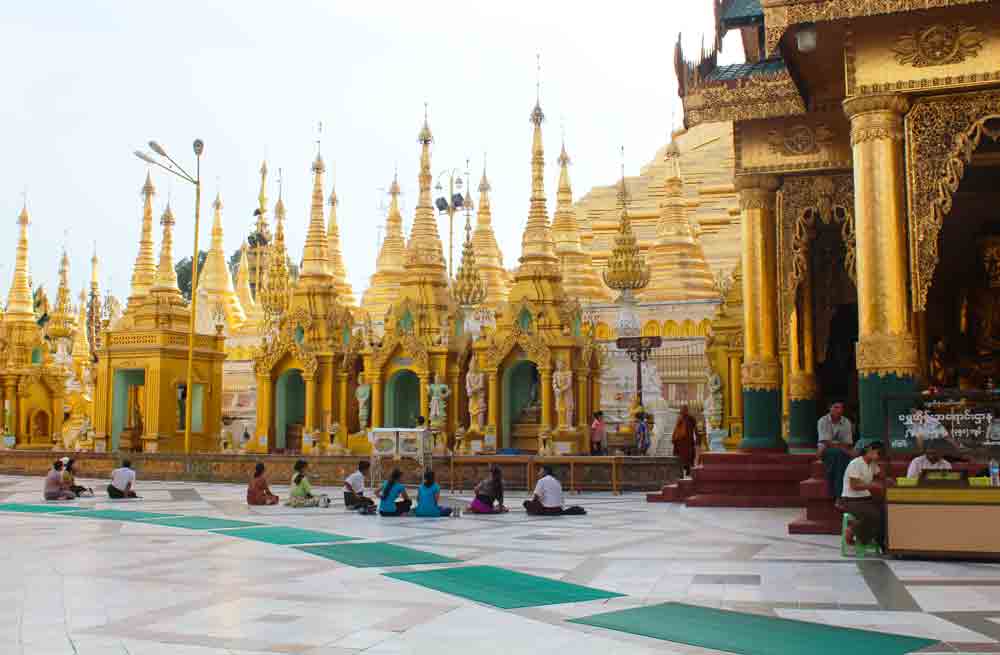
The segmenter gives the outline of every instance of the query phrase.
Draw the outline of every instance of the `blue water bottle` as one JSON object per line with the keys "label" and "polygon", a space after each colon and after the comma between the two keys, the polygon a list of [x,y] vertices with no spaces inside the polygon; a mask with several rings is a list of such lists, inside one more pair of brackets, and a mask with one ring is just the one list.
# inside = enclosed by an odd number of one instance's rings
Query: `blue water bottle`
{"label": "blue water bottle", "polygon": [[1000,487],[1000,463],[998,463],[997,459],[994,458],[989,461],[990,483],[992,487]]}

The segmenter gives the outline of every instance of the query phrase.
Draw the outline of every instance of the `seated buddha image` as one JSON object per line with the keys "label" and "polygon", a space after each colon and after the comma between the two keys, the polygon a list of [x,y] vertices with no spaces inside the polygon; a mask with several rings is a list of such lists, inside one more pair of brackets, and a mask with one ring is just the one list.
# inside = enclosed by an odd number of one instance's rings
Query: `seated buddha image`
{"label": "seated buddha image", "polygon": [[989,378],[995,378],[997,373],[997,365],[1000,361],[1000,234],[992,234],[981,237],[978,241],[978,248],[980,273],[979,282],[969,294],[967,304],[967,325],[963,325],[968,331],[973,352],[969,366],[974,370],[977,386],[983,386]]}

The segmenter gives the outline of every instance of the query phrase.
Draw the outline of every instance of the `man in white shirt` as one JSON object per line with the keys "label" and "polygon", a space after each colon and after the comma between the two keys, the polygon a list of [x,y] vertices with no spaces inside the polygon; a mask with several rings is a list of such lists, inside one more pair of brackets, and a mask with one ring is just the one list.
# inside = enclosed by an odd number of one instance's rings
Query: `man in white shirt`
{"label": "man in white shirt", "polygon": [[344,502],[347,509],[359,509],[367,512],[367,508],[374,508],[374,500],[365,496],[365,474],[370,467],[370,462],[366,460],[360,460],[358,464],[358,469],[346,477],[343,491],[344,493]]}
{"label": "man in white shirt", "polygon": [[846,536],[848,543],[853,543],[856,538],[866,544],[874,542],[884,547],[884,513],[882,504],[874,499],[871,493],[873,489],[881,489],[874,482],[880,472],[878,462],[883,450],[881,442],[873,442],[864,447],[863,454],[853,459],[848,465],[844,474],[842,501],[845,511],[853,516],[854,520],[850,522]]}
{"label": "man in white shirt", "polygon": [[817,455],[823,462],[830,495],[836,500],[840,497],[844,482],[843,474],[848,464],[855,455],[853,448],[853,428],[851,422],[844,414],[845,404],[841,401],[837,400],[832,402],[828,413],[819,419],[817,424],[818,444]]}
{"label": "man in white shirt", "polygon": [[531,499],[524,501],[523,506],[529,515],[541,515],[545,516],[569,514],[586,514],[585,510],[580,507],[563,508],[563,490],[560,482],[555,478],[551,464],[542,466],[542,476],[537,482]]}
{"label": "man in white shirt", "polygon": [[115,499],[138,498],[133,488],[136,478],[136,473],[131,467],[130,460],[123,460],[121,467],[117,468],[112,471],[111,483],[107,487],[109,498]]}
{"label": "man in white shirt", "polygon": [[941,457],[941,451],[937,444],[933,442],[927,442],[925,446],[924,454],[915,458],[910,462],[907,473],[907,477],[913,479],[919,479],[923,470],[952,470],[952,464]]}

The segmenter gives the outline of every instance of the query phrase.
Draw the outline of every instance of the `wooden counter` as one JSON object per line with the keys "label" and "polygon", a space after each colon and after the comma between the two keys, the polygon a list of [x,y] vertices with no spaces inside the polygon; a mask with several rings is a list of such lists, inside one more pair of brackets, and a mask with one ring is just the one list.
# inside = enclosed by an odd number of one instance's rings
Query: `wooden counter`
{"label": "wooden counter", "polygon": [[991,559],[1000,560],[1000,488],[986,487],[951,488],[907,487],[889,487],[886,491],[887,533],[887,550],[891,555],[945,558]]}

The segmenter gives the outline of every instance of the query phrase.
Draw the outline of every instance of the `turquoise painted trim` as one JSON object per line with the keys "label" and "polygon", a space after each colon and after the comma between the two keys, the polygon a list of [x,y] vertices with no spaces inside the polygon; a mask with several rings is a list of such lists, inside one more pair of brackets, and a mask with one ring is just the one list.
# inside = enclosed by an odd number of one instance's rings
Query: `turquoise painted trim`
{"label": "turquoise painted trim", "polygon": [[112,429],[110,450],[117,451],[119,447],[120,435],[125,426],[126,416],[128,408],[128,387],[133,386],[142,386],[145,382],[145,369],[118,369],[114,371],[112,394]]}
{"label": "turquoise painted trim", "polygon": [[404,369],[396,372],[391,376],[385,389],[383,407],[384,419],[383,423],[384,427],[409,428],[415,426],[415,418],[420,415],[420,386],[418,377],[412,370]]}
{"label": "turquoise painted trim", "polygon": [[785,443],[781,438],[781,395],[779,390],[753,390],[743,389],[744,407],[744,435],[739,447],[741,450],[764,449],[776,449],[785,447]]}
{"label": "turquoise painted trim", "polygon": [[501,426],[502,432],[499,438],[500,447],[508,448],[512,447],[512,432],[514,419],[519,416],[522,410],[531,403],[532,388],[538,378],[537,368],[535,364],[528,360],[520,360],[505,368],[502,381],[502,405]]}
{"label": "turquoise painted trim", "polygon": [[788,444],[790,448],[816,448],[818,436],[817,431],[817,403],[815,399],[797,399],[790,401],[789,414],[789,437]]}

